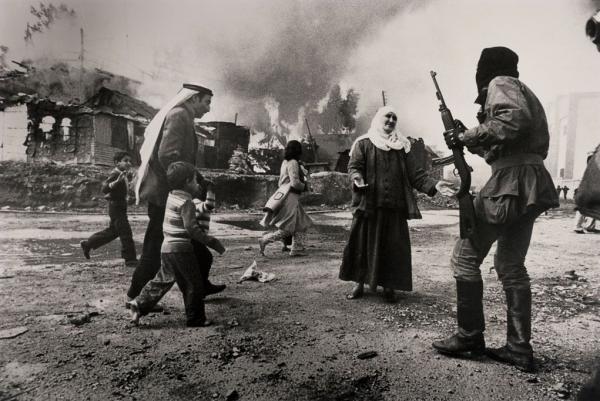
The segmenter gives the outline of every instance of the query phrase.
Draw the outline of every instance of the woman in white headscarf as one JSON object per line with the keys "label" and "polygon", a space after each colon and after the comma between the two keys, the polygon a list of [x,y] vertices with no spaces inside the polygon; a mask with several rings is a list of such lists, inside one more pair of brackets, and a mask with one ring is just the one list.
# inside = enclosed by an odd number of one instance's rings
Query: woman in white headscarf
{"label": "woman in white headscarf", "polygon": [[365,282],[374,291],[380,286],[384,287],[383,296],[389,302],[395,301],[395,290],[412,291],[411,247],[407,219],[421,218],[413,192],[413,188],[432,196],[439,192],[448,196],[454,195],[455,191],[451,183],[430,178],[418,164],[411,152],[411,142],[396,129],[398,115],[392,107],[387,106],[379,109],[372,121],[368,134],[359,137],[352,145],[348,170],[352,180],[354,216],[349,239],[344,251],[339,277],[343,280],[356,282],[355,286],[347,298],[354,299],[363,296]]}

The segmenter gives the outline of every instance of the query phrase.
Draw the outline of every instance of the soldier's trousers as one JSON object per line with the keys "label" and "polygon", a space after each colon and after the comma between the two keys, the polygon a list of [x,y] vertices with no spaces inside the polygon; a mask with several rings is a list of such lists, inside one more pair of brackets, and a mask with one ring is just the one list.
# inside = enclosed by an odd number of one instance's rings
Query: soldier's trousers
{"label": "soldier's trousers", "polygon": [[524,215],[514,222],[509,224],[495,225],[478,220],[477,233],[481,249],[478,253],[468,239],[459,239],[454,248],[451,263],[455,279],[459,281],[482,281],[480,266],[484,258],[488,254],[493,243],[497,241],[497,248],[494,260],[494,267],[504,289],[519,288],[530,288],[530,280],[525,265],[525,260],[531,239],[534,222],[539,215],[540,211],[531,211]]}

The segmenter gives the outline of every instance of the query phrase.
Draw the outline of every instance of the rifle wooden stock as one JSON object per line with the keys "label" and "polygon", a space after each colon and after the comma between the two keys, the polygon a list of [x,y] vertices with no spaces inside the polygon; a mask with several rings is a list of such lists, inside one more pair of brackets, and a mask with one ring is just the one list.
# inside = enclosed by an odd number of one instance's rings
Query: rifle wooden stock
{"label": "rifle wooden stock", "polygon": [[[466,162],[464,155],[463,146],[457,148],[451,149],[453,154],[453,162],[457,171],[461,181],[460,188],[457,194],[459,205],[459,213],[460,237],[464,239],[468,238],[476,249],[480,248],[478,243],[476,218],[472,197],[470,193],[471,179],[471,168]],[[446,104],[436,79],[437,72],[431,71],[430,73],[436,89],[436,95],[440,103],[439,109],[444,127],[445,131],[456,130],[460,130]]]}

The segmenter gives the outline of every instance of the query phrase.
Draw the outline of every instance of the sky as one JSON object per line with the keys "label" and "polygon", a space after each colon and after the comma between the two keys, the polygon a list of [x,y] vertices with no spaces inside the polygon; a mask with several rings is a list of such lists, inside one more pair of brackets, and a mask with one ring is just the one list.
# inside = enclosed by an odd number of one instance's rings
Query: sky
{"label": "sky", "polygon": [[79,29],[84,28],[85,68],[98,67],[142,81],[137,95],[157,108],[175,94],[183,82],[197,82],[214,90],[213,110],[204,117],[208,120],[232,120],[237,112],[239,123],[252,126],[271,124],[275,107],[279,122],[299,133],[304,109],[321,106],[331,85],[340,83],[344,89],[353,88],[360,93],[359,113],[368,121],[381,104],[381,91],[385,90],[388,102],[398,110],[401,130],[408,135],[420,137],[438,149],[444,149],[441,123],[429,70],[436,70],[446,100],[454,115],[468,126],[475,125],[475,69],[481,48],[502,45],[511,48],[518,53],[521,78],[538,96],[543,104],[549,104],[559,95],[574,92],[598,91],[600,87],[600,55],[584,35],[585,23],[595,9],[593,1],[585,0],[376,0],[249,0],[191,1],[142,0],[62,1],[76,12],[76,17],[58,21],[47,33],[34,36],[32,45],[23,40],[26,23],[34,20],[28,9],[40,3],[26,0],[0,0],[0,44],[9,46],[9,60],[47,56],[77,63],[80,47]]}

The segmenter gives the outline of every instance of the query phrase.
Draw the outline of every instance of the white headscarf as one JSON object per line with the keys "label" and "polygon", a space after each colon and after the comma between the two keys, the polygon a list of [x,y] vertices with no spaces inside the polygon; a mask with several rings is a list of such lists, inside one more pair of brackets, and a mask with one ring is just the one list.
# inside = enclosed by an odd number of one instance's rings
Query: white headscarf
{"label": "white headscarf", "polygon": [[166,116],[170,110],[189,99],[198,92],[194,90],[186,88],[182,88],[166,105],[162,107],[158,113],[154,117],[146,128],[144,134],[144,141],[140,150],[141,164],[137,173],[137,179],[135,187],[136,204],[139,204],[140,199],[139,194],[141,184],[145,178],[148,171],[148,164],[153,152]]}
{"label": "white headscarf", "polygon": [[408,153],[411,148],[411,144],[408,138],[401,134],[399,130],[396,128],[389,134],[384,131],[384,116],[390,112],[396,115],[398,115],[393,107],[389,106],[383,106],[378,110],[373,119],[367,133],[357,138],[351,147],[350,154],[351,155],[358,141],[367,138],[372,142],[375,147],[385,151],[392,149],[398,150],[403,149]]}

